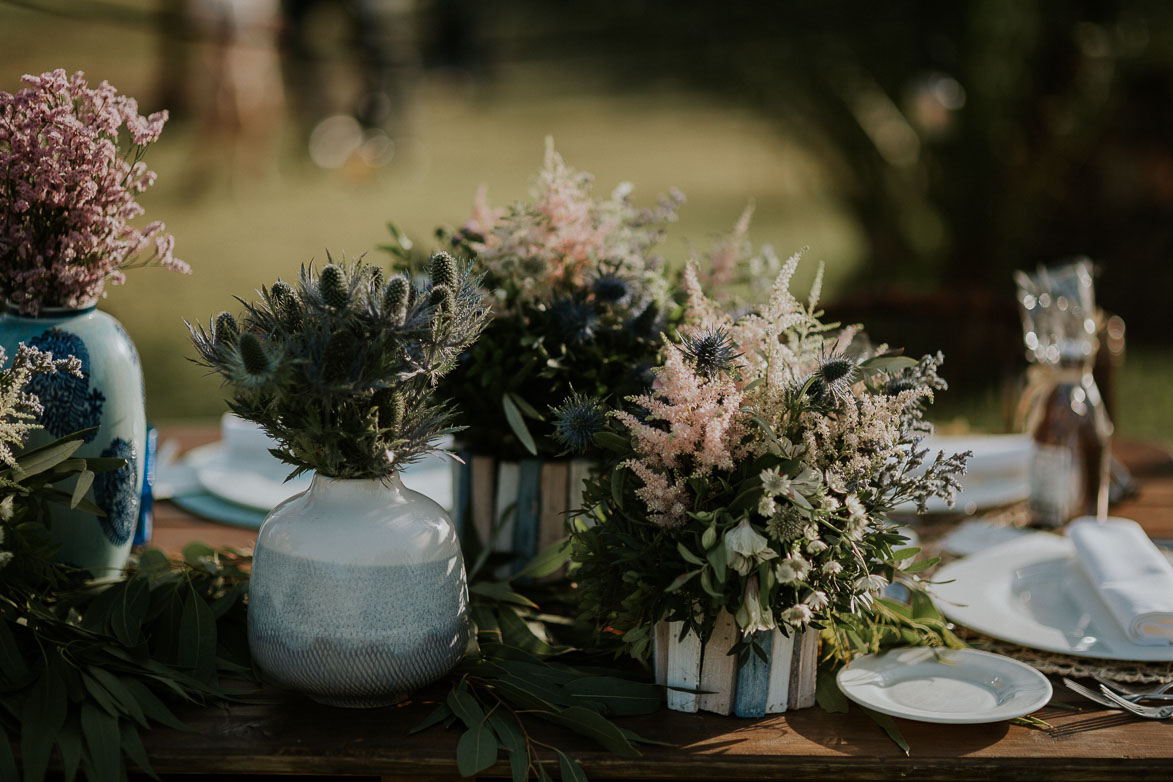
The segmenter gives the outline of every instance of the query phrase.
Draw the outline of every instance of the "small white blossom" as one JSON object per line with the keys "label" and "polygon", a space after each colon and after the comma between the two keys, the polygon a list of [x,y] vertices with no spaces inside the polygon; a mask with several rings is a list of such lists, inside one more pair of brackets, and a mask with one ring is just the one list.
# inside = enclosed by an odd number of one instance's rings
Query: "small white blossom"
{"label": "small white blossom", "polygon": [[852,493],[845,498],[845,506],[849,513],[850,517],[853,521],[861,521],[866,522],[867,518],[867,512],[856,494]]}
{"label": "small white blossom", "polygon": [[801,603],[783,611],[781,616],[784,621],[793,626],[802,626],[807,624],[813,619],[813,612],[810,606]]}
{"label": "small white blossom", "polygon": [[818,538],[809,542],[806,547],[807,554],[816,555],[825,551],[829,548],[828,544]]}
{"label": "small white blossom", "polygon": [[760,497],[757,510],[759,514],[768,518],[773,516],[777,510],[777,506],[773,497],[768,494],[764,494]]}
{"label": "small white blossom", "polygon": [[835,560],[831,560],[823,564],[821,569],[823,573],[832,576],[838,575],[843,571],[843,567],[841,563]]}
{"label": "small white blossom", "polygon": [[858,578],[854,583],[855,592],[876,592],[888,585],[888,580],[880,574],[871,574]]}
{"label": "small white blossom", "polygon": [[816,612],[825,609],[829,604],[829,599],[826,593],[820,590],[816,590],[807,595],[803,602],[807,605],[810,606],[811,610]]}
{"label": "small white blossom", "polygon": [[780,583],[786,584],[790,584],[804,580],[810,571],[810,563],[800,557],[791,556],[782,560],[775,565],[775,576]]}
{"label": "small white blossom", "polygon": [[782,474],[778,468],[776,467],[763,470],[760,474],[760,477],[764,491],[771,497],[776,497],[787,493],[791,491],[791,483],[789,477]]}
{"label": "small white blossom", "polygon": [[736,527],[725,533],[725,542],[728,553],[728,565],[742,576],[746,575],[760,563],[777,557],[777,553],[769,548],[767,539],[755,531],[747,518],[742,520]]}

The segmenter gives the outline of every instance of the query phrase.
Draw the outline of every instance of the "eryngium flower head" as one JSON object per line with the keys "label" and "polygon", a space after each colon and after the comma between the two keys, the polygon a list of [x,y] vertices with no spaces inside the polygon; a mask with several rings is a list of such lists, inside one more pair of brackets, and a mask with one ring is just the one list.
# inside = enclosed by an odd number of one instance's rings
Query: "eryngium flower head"
{"label": "eryngium flower head", "polygon": [[828,403],[845,401],[850,395],[852,386],[859,378],[860,374],[857,364],[851,359],[841,356],[831,356],[823,360],[814,375],[808,391],[812,398]]}
{"label": "eryngium flower head", "polygon": [[552,409],[555,427],[554,439],[564,452],[583,453],[593,445],[595,435],[602,430],[606,422],[606,415],[602,402],[598,398],[581,394],[573,394],[557,407]]}
{"label": "eryngium flower head", "polygon": [[239,328],[236,321],[230,313],[225,311],[216,316],[213,332],[213,338],[216,344],[222,346],[231,346],[235,344],[239,335]]}
{"label": "eryngium flower head", "polygon": [[399,325],[403,323],[408,309],[410,297],[410,290],[411,286],[408,280],[403,275],[397,275],[387,282],[383,294],[383,305],[386,316],[392,324]]}
{"label": "eryngium flower head", "polygon": [[363,268],[369,280],[370,286],[370,290],[374,291],[378,291],[382,288],[384,280],[384,274],[382,270],[378,265],[370,264]]}
{"label": "eryngium flower head", "polygon": [[319,283],[319,291],[324,302],[330,306],[339,309],[344,309],[350,302],[350,293],[345,274],[340,266],[332,263],[324,266],[320,274]]}
{"label": "eryngium flower head", "polygon": [[458,271],[455,259],[449,254],[445,252],[438,252],[431,257],[429,272],[434,286],[444,286],[451,289],[456,285]]}
{"label": "eryngium flower head", "polygon": [[446,285],[433,285],[430,292],[429,299],[429,303],[441,312],[453,312],[455,305],[455,296],[451,288]]}
{"label": "eryngium flower head", "polygon": [[729,333],[721,328],[684,336],[682,341],[681,350],[686,359],[692,364],[698,373],[707,377],[712,377],[730,370],[735,360],[743,355],[734,349]]}
{"label": "eryngium flower head", "polygon": [[551,304],[549,313],[556,332],[561,340],[567,344],[581,344],[594,340],[598,314],[589,303],[577,298],[563,297],[556,300]]}
{"label": "eryngium flower head", "polygon": [[273,365],[272,359],[260,339],[252,333],[247,331],[239,335],[236,345],[242,377],[234,379],[242,385],[248,387],[255,387],[267,382],[272,373]]}
{"label": "eryngium flower head", "polygon": [[404,394],[393,389],[387,388],[376,393],[374,400],[379,415],[380,425],[397,433],[402,425],[406,411],[406,402]]}
{"label": "eryngium flower head", "polygon": [[621,307],[626,305],[631,300],[631,287],[627,281],[615,274],[605,274],[596,278],[592,286],[592,290],[597,301]]}

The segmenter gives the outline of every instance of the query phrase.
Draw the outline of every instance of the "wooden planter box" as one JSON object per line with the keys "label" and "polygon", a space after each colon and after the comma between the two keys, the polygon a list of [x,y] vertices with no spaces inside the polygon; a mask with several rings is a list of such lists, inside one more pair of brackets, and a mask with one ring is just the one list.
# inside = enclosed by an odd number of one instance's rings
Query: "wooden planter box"
{"label": "wooden planter box", "polygon": [[483,545],[493,537],[494,530],[498,530],[492,546],[495,551],[516,553],[518,557],[504,575],[519,569],[537,553],[565,536],[569,512],[582,508],[583,482],[588,476],[592,463],[588,460],[558,460],[524,459],[516,461],[502,461],[494,456],[457,451],[464,463],[453,461],[453,520],[461,536],[470,523]]}
{"label": "wooden planter box", "polygon": [[[764,662],[755,655],[738,671],[736,656],[729,656],[728,651],[738,639],[739,630],[732,616],[724,612],[719,617],[713,632],[704,645],[692,631],[680,639],[683,623],[661,621],[656,627],[654,650],[656,682],[668,685],[667,704],[670,709],[685,712],[708,711],[724,715],[756,717],[814,706],[819,634],[814,628],[787,637],[777,630],[757,633],[757,643],[767,652],[768,662]],[[700,694],[681,690],[705,691]]]}

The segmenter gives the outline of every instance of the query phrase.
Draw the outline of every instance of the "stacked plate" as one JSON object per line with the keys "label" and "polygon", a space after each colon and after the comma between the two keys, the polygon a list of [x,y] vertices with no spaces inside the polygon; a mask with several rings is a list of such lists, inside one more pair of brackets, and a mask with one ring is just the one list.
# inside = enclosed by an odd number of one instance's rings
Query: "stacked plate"
{"label": "stacked plate", "polygon": [[[268,452],[277,445],[257,425],[226,413],[221,422],[221,441],[191,449],[178,463],[162,468],[158,484],[163,490],[160,496],[168,496],[180,507],[204,518],[244,527],[258,528],[269,511],[284,500],[309,488],[313,474],[287,478],[293,469]],[[434,455],[405,468],[401,477],[407,487],[426,495],[448,509],[452,505],[451,471],[446,459]]]}
{"label": "stacked plate", "polygon": [[[1030,490],[1030,469],[1034,451],[1033,441],[1028,435],[1009,434],[1005,435],[965,435],[959,436],[935,435],[925,438],[920,447],[929,449],[926,462],[931,463],[938,453],[943,451],[946,456],[971,450],[972,454],[967,463],[967,473],[960,479],[962,490],[951,509],[940,497],[929,498],[927,513],[960,513],[973,514],[979,510],[1002,506],[1028,499]],[[908,504],[897,509],[903,512],[915,512],[915,506]]]}

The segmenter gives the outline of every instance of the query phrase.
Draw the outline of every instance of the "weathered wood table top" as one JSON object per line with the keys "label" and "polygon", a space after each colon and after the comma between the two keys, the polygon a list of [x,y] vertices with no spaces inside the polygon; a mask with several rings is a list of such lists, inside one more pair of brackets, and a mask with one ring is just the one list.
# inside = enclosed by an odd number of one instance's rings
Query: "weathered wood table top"
{"label": "weathered wood table top", "polygon": [[[631,759],[617,757],[570,733],[538,731],[540,736],[575,756],[591,778],[679,779],[880,780],[901,778],[1011,780],[1173,780],[1173,722],[1146,721],[1081,700],[1056,682],[1054,702],[1035,715],[1053,726],[1049,729],[998,723],[983,725],[934,725],[896,719],[912,750],[908,757],[857,707],[846,714],[830,714],[814,708],[758,720],[668,712],[616,721],[647,738],[670,743],[673,747],[641,746],[642,757]],[[458,779],[454,754],[460,732],[435,728],[413,736],[408,734],[445,694],[444,687],[422,691],[408,704],[372,710],[345,710],[318,705],[297,695],[266,688],[255,703],[223,709],[189,709],[179,713],[194,730],[186,733],[160,728],[143,737],[154,768],[160,773],[361,775],[398,779]],[[1113,508],[1113,514],[1136,519],[1156,538],[1173,538],[1173,459],[1166,450],[1145,444],[1123,443],[1115,450],[1141,483],[1142,495]],[[174,552],[193,539],[220,546],[250,547],[256,532],[200,521],[165,501],[157,507],[153,544]],[[178,437],[186,448],[214,439],[218,432],[205,426],[162,430],[161,437]],[[509,777],[508,763],[500,763],[482,777]]]}

